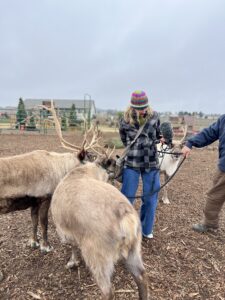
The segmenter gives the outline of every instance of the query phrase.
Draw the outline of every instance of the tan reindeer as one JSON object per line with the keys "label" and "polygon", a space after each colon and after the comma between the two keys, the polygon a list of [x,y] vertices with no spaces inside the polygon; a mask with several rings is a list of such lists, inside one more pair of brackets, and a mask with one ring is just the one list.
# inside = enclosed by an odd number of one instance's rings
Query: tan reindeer
{"label": "tan reindeer", "polygon": [[79,265],[76,256],[76,246],[80,248],[84,261],[91,271],[102,293],[105,300],[113,299],[113,292],[111,286],[111,278],[114,268],[115,263],[119,260],[123,260],[126,266],[133,276],[137,284],[139,292],[139,299],[148,300],[148,293],[144,267],[141,255],[141,242],[142,238],[140,221],[136,211],[124,195],[113,186],[107,182],[108,178],[108,173],[114,172],[115,166],[115,160],[110,160],[105,158],[101,158],[92,163],[88,162],[72,171],[64,177],[57,187],[53,195],[51,206],[51,210],[54,222],[58,233],[63,242],[68,243],[72,246],[72,256],[67,264],[67,268]]}
{"label": "tan reindeer", "polygon": [[[182,156],[176,153],[180,153],[187,134],[187,125],[186,125],[182,128],[183,132],[183,137],[179,140],[174,140],[173,139],[172,144],[169,148],[167,144],[161,144],[161,143],[157,145],[157,148],[159,152],[159,159],[160,171],[164,176],[164,181],[167,181],[170,176],[175,172],[178,166]],[[165,185],[162,191],[162,200],[164,204],[169,204],[170,202],[168,196],[168,185],[169,184]],[[169,153],[171,154],[166,154],[164,153],[160,154],[160,151]]]}
{"label": "tan reindeer", "polygon": [[[60,125],[55,112],[54,108],[53,101],[50,108],[43,107],[52,112],[54,118],[56,130],[63,147],[73,151],[73,153],[62,153],[50,152],[42,150],[38,150],[25,154],[2,158],[0,158],[0,214],[5,214],[14,211],[31,208],[31,215],[33,227],[33,232],[30,241],[31,247],[35,248],[39,246],[37,233],[38,222],[40,218],[40,223],[42,230],[42,234],[43,240],[40,245],[41,251],[46,252],[50,251],[51,247],[49,245],[47,236],[48,218],[48,211],[52,194],[60,181],[68,172],[79,165],[80,165],[80,161],[77,156],[78,151],[82,157],[82,152],[79,152],[82,148],[71,144],[65,140],[62,136]],[[88,151],[88,149],[94,148],[100,138],[96,132],[92,130],[90,131],[85,134],[86,147],[85,150]],[[87,145],[87,136],[92,131],[93,135],[91,140]]]}

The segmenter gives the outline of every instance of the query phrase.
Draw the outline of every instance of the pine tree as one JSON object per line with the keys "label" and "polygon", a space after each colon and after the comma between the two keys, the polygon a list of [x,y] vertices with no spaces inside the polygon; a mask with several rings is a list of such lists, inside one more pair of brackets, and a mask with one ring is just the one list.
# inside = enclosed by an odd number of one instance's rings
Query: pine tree
{"label": "pine tree", "polygon": [[75,104],[72,104],[72,105],[69,116],[69,126],[71,127],[75,127],[77,124],[77,116]]}
{"label": "pine tree", "polygon": [[18,125],[25,125],[26,121],[27,113],[25,109],[25,107],[22,97],[21,99],[20,97],[19,102],[17,109],[16,117],[16,121]]}
{"label": "pine tree", "polygon": [[66,131],[67,129],[67,120],[66,115],[64,112],[63,115],[61,119],[61,130]]}

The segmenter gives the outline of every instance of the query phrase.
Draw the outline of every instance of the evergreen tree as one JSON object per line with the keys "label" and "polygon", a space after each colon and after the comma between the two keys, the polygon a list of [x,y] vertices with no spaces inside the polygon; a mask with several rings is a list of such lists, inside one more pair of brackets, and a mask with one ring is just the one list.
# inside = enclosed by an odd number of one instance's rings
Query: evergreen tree
{"label": "evergreen tree", "polygon": [[64,112],[62,117],[61,120],[61,130],[62,130],[66,131],[67,129],[67,120],[65,112]]}
{"label": "evergreen tree", "polygon": [[117,113],[117,117],[119,121],[122,119],[124,114],[123,111],[118,111]]}
{"label": "evergreen tree", "polygon": [[72,127],[76,126],[77,124],[77,116],[75,104],[72,104],[72,105],[69,116],[69,126]]}
{"label": "evergreen tree", "polygon": [[204,113],[200,111],[199,113],[199,117],[202,118],[203,118],[204,114]]}
{"label": "evergreen tree", "polygon": [[17,109],[16,118],[17,124],[21,125],[25,125],[26,120],[25,120],[27,116],[27,112],[26,112],[24,103],[22,97],[21,99],[20,97],[19,102]]}

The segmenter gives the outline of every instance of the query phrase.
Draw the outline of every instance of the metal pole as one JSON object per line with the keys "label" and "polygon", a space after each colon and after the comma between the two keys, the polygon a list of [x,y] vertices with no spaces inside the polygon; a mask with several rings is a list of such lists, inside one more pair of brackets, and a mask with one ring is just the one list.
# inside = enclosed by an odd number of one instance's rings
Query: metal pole
{"label": "metal pole", "polygon": [[[86,96],[90,97],[89,98],[89,102],[88,105],[89,103],[88,107],[89,105],[88,110],[88,114],[90,114],[90,109],[91,95],[87,93],[85,93],[84,96],[84,118],[86,122]],[[85,129],[86,131],[86,128]]]}

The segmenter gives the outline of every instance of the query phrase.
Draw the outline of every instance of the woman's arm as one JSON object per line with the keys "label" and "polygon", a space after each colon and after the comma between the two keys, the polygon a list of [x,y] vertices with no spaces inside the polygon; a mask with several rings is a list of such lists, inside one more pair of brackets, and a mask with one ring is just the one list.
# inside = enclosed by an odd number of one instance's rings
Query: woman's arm
{"label": "woman's arm", "polygon": [[123,123],[125,121],[121,121],[120,123],[119,130],[120,137],[122,142],[125,147],[127,146],[126,132],[124,128]]}

